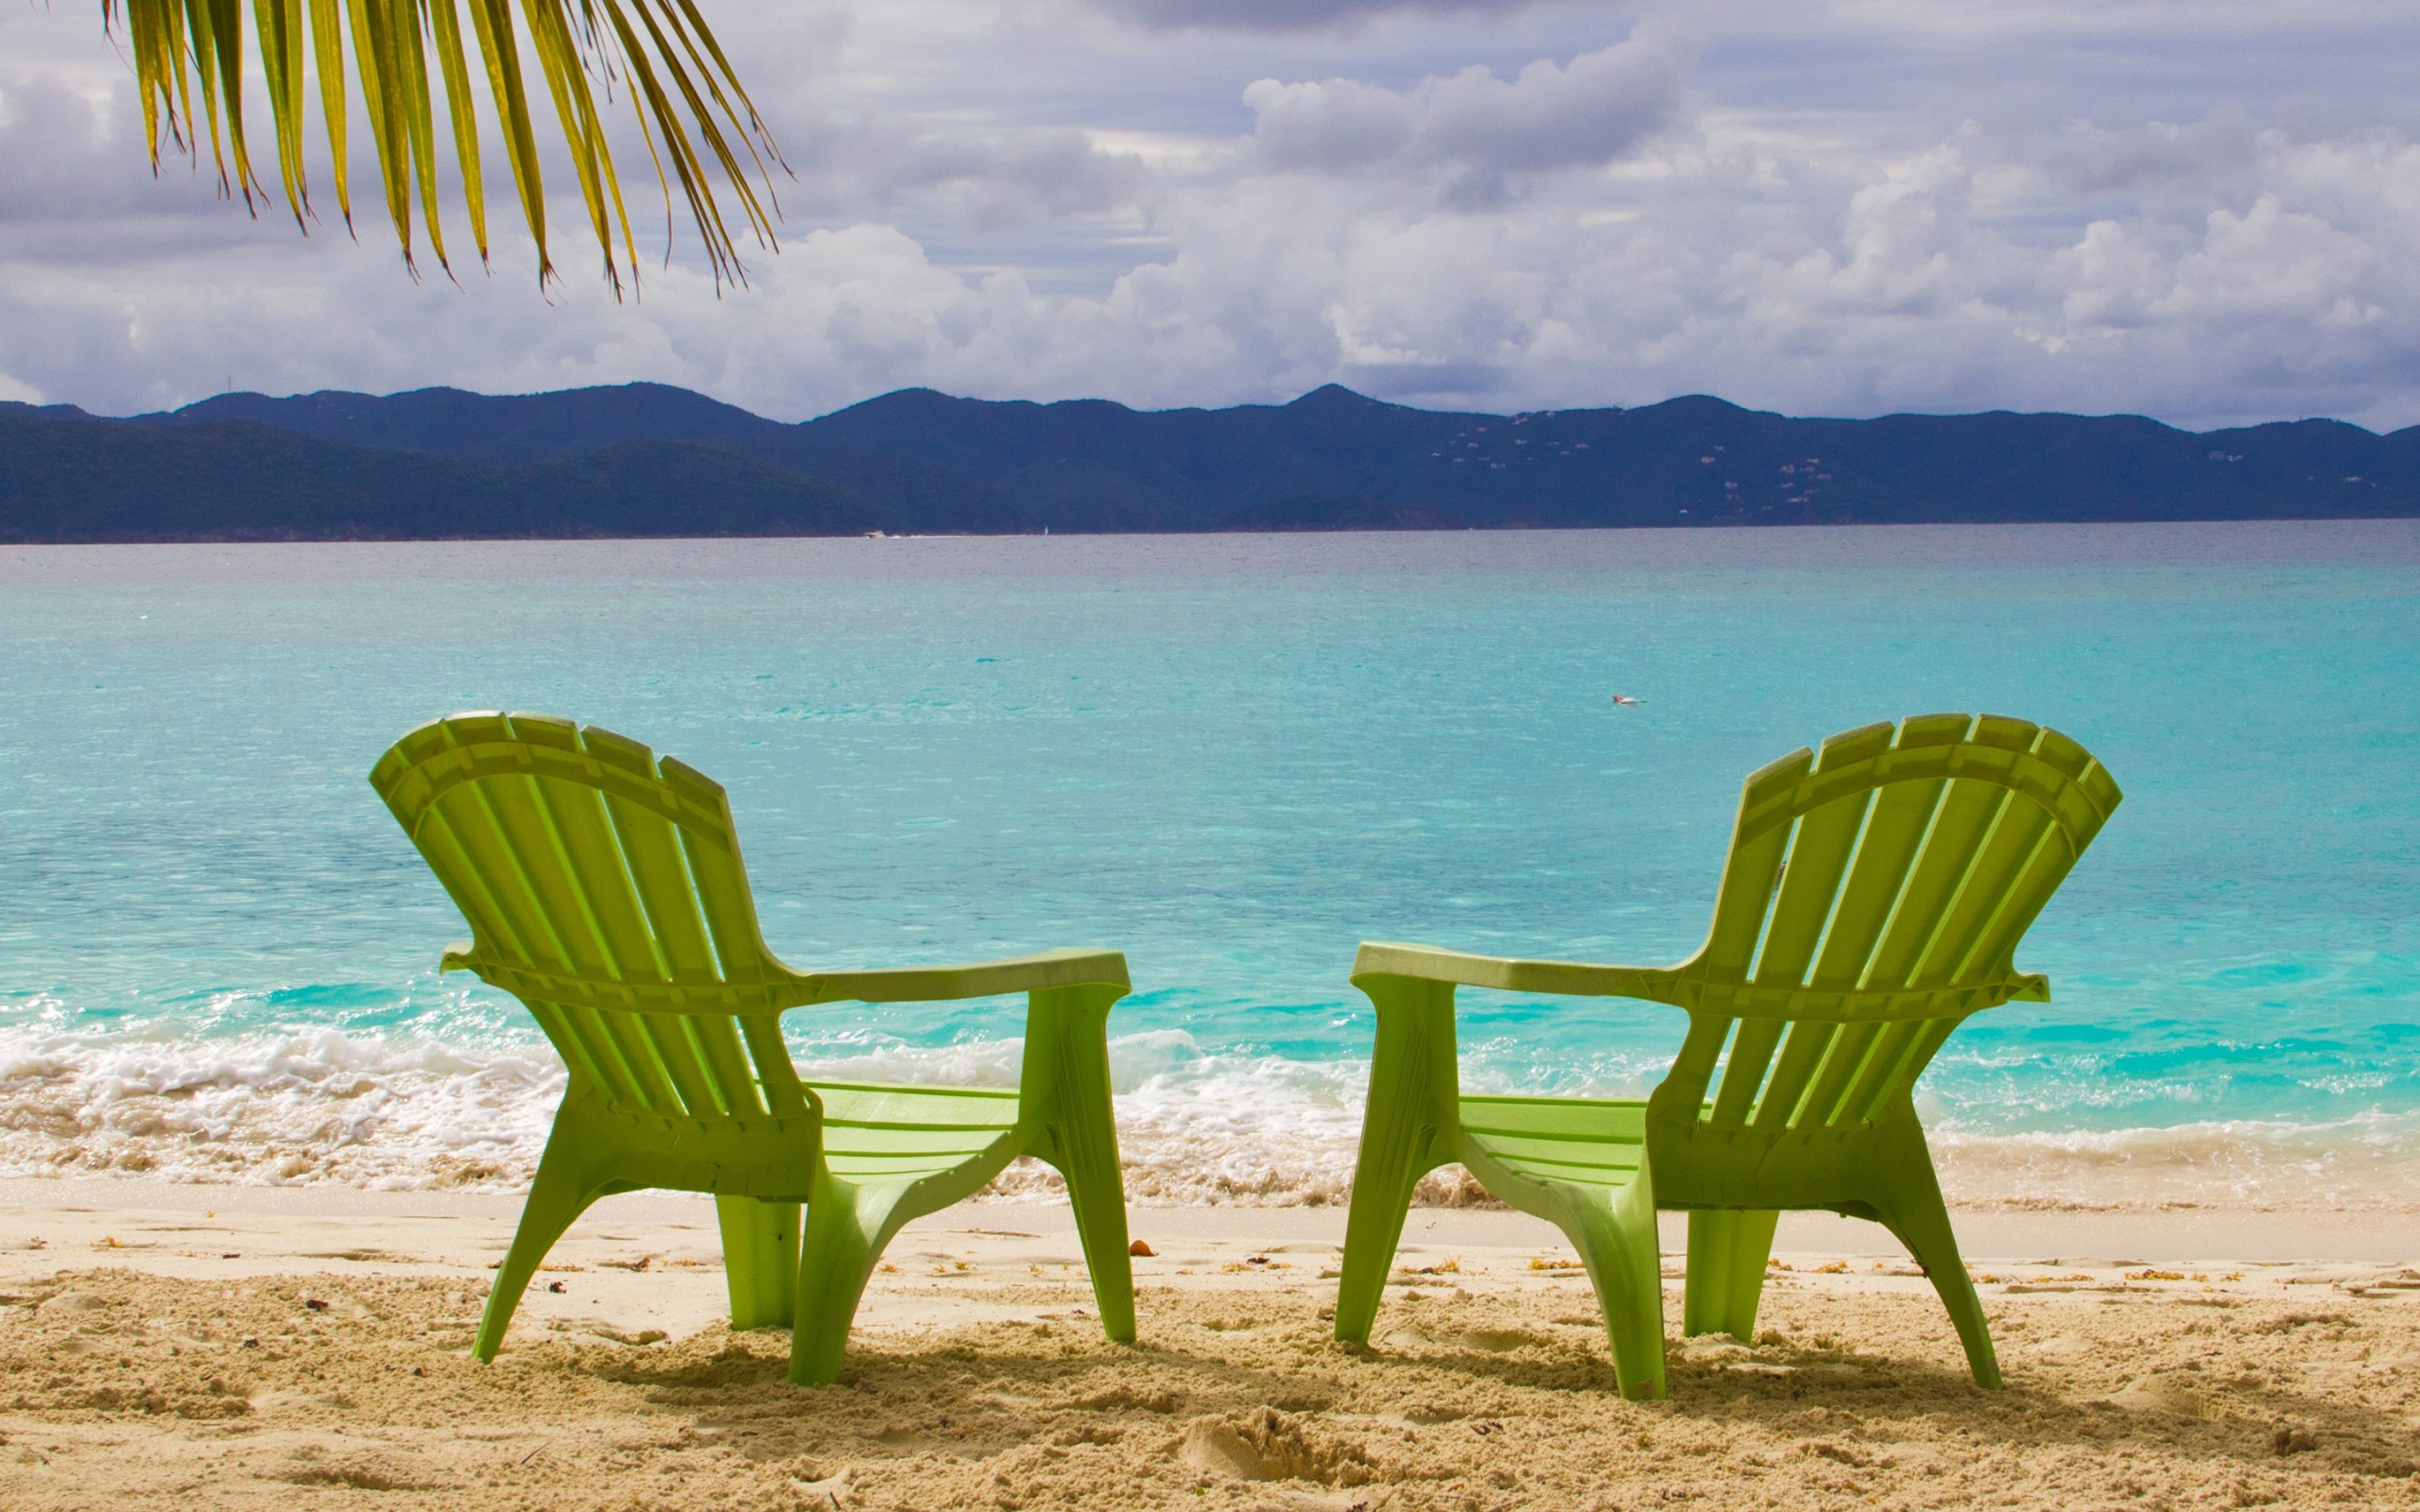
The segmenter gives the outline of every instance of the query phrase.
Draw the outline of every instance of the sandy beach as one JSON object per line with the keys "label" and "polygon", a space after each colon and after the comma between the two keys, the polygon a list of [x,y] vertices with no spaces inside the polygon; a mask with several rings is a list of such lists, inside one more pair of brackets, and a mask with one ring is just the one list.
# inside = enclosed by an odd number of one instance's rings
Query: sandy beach
{"label": "sandy beach", "polygon": [[1961,1213],[2010,1383],[2000,1394],[1974,1389],[1929,1289],[1880,1228],[1822,1217],[1786,1221],[1755,1344],[1679,1339],[1678,1253],[1667,1255],[1672,1400],[1620,1401],[1590,1292],[1551,1228],[1501,1211],[1415,1210],[1372,1349],[1337,1346],[1327,1332],[1340,1210],[1136,1209],[1139,1346],[1102,1341],[1064,1209],[1049,1203],[972,1203],[909,1228],[873,1281],[840,1384],[804,1392],[785,1383],[786,1333],[728,1332],[711,1209],[688,1198],[640,1194],[602,1203],[566,1237],[493,1366],[468,1358],[469,1334],[518,1205],[510,1195],[219,1187],[94,1179],[0,1181],[0,1503],[13,1508],[286,1506],[657,1508],[1633,1508],[1684,1502],[1777,1507],[2420,1506],[2420,1273],[2407,1218],[2306,1213]]}

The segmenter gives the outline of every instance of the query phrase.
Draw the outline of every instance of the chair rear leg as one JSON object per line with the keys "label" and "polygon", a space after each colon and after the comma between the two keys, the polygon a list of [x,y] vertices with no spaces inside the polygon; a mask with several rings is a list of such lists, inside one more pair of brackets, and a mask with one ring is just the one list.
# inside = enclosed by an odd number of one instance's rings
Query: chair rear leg
{"label": "chair rear leg", "polygon": [[1561,1225],[1582,1257],[1602,1311],[1620,1390],[1627,1399],[1663,1400],[1667,1395],[1662,1285],[1657,1228],[1651,1178],[1643,1169],[1629,1186],[1608,1193],[1602,1188],[1559,1188],[1571,1220]]}
{"label": "chair rear leg", "polygon": [[801,1254],[790,1369],[790,1382],[800,1385],[827,1385],[838,1380],[854,1317],[874,1265],[903,1219],[893,1216],[906,1187],[856,1188],[825,1178],[808,1203]]}
{"label": "chair rear leg", "polygon": [[1743,1343],[1751,1343],[1779,1212],[1773,1211],[1692,1210],[1688,1215],[1688,1246],[1684,1314],[1684,1337],[1723,1332]]}
{"label": "chair rear leg", "polygon": [[800,1204],[718,1194],[716,1200],[731,1307],[731,1328],[735,1332],[792,1324],[800,1265]]}
{"label": "chair rear leg", "polygon": [[1065,1180],[1104,1332],[1112,1342],[1133,1343],[1135,1329],[1128,1220],[1119,1162],[1104,1024],[1118,993],[1115,988],[1087,988],[1034,990],[1028,997],[1028,1057],[1041,1057],[1050,1090],[1045,1137],[1030,1151],[1050,1161]]}
{"label": "chair rear leg", "polygon": [[481,1362],[492,1362],[501,1346],[517,1307],[544,1258],[565,1230],[604,1190],[607,1181],[584,1161],[572,1160],[563,1150],[579,1141],[566,1138],[561,1117],[541,1161],[511,1244],[494,1277],[472,1353]]}

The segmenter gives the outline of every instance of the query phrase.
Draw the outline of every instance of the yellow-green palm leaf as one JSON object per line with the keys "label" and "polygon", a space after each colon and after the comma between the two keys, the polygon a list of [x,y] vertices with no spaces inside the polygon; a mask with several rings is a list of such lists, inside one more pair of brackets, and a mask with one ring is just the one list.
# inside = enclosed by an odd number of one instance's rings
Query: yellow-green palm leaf
{"label": "yellow-green palm leaf", "polygon": [[[407,266],[414,265],[415,207],[439,265],[449,267],[440,215],[438,79],[470,230],[483,263],[489,252],[475,98],[485,87],[539,259],[541,282],[552,277],[539,148],[523,59],[534,57],[602,252],[605,275],[618,294],[625,262],[635,275],[636,250],[593,83],[627,94],[668,201],[676,181],[704,243],[717,282],[745,276],[710,178],[717,170],[760,245],[771,246],[774,204],[767,164],[781,165],[777,147],[692,0],[102,0],[106,24],[130,43],[155,171],[164,141],[198,154],[197,113],[206,129],[222,190],[254,206],[268,195],[250,160],[246,139],[247,37],[251,30],[276,137],[278,174],[289,210],[306,230],[312,210],[305,168],[306,75],[316,76],[317,111],[326,131],[335,198],[348,227],[353,222],[347,174],[347,44],[377,157],[385,203]],[[466,11],[483,68],[475,84],[461,18]]]}

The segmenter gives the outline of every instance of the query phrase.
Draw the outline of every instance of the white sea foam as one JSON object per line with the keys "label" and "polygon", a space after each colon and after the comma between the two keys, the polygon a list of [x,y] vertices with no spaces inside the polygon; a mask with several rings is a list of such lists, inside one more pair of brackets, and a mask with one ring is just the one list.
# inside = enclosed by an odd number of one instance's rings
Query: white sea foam
{"label": "white sea foam", "polygon": [[[99,1033],[26,1023],[0,1031],[0,1175],[133,1172],[169,1180],[278,1184],[323,1182],[379,1188],[517,1187],[532,1173],[566,1074],[551,1050],[537,1040],[472,1050],[423,1038],[310,1029],[203,1038],[144,1028]],[[2332,1124],[2239,1122],[2086,1132],[1993,1133],[1937,1120],[1932,1140],[1948,1194],[1961,1203],[2084,1210],[2179,1207],[2411,1209],[2420,1199],[2420,1117],[2371,1112]],[[1207,1053],[1184,1032],[1162,1030],[1113,1040],[1113,1076],[1129,1196],[1149,1205],[1326,1205],[1348,1198],[1368,1064]],[[896,1044],[799,1046],[800,1068],[811,1079],[1014,1085],[1023,1049],[1015,1040],[983,1040],[928,1049]],[[1059,1183],[1046,1169],[1022,1161],[994,1185],[1002,1199],[1046,1197]],[[1453,1205],[1486,1199],[1460,1172],[1447,1170],[1424,1186],[1421,1200]]]}
{"label": "white sea foam", "polygon": [[2372,1110],[2328,1124],[2220,1120],[2169,1127],[2069,1132],[1977,1133],[1938,1127],[1929,1134],[1946,1193],[1955,1201],[2030,1208],[2083,1210],[2183,1207],[2420,1209],[2420,1117]]}
{"label": "white sea foam", "polygon": [[389,1040],[323,1028],[207,1039],[19,1028],[0,1034],[0,1169],[20,1176],[101,1170],[153,1174],[172,1179],[281,1183],[318,1180],[383,1188],[518,1181],[533,1169],[565,1078],[561,1061],[542,1046],[520,1052],[468,1054],[427,1040]]}

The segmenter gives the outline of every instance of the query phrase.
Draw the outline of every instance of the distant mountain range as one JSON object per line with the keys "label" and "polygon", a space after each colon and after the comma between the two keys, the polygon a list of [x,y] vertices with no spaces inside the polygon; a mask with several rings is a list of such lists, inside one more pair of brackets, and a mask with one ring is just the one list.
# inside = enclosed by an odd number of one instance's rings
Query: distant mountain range
{"label": "distant mountain range", "polygon": [[1796,420],[1694,396],[1649,406],[1489,415],[1408,409],[1329,385],[1288,404],[1142,412],[1110,402],[987,402],[904,389],[804,423],[780,423],[675,387],[632,385],[505,397],[438,387],[383,397],[331,391],[281,399],[233,392],[170,412],[108,420],[72,407],[0,403],[0,541],[519,538],[1462,528],[2420,517],[2420,426],[2383,435],[2320,419],[2192,434],[2141,417],[2011,413]]}

